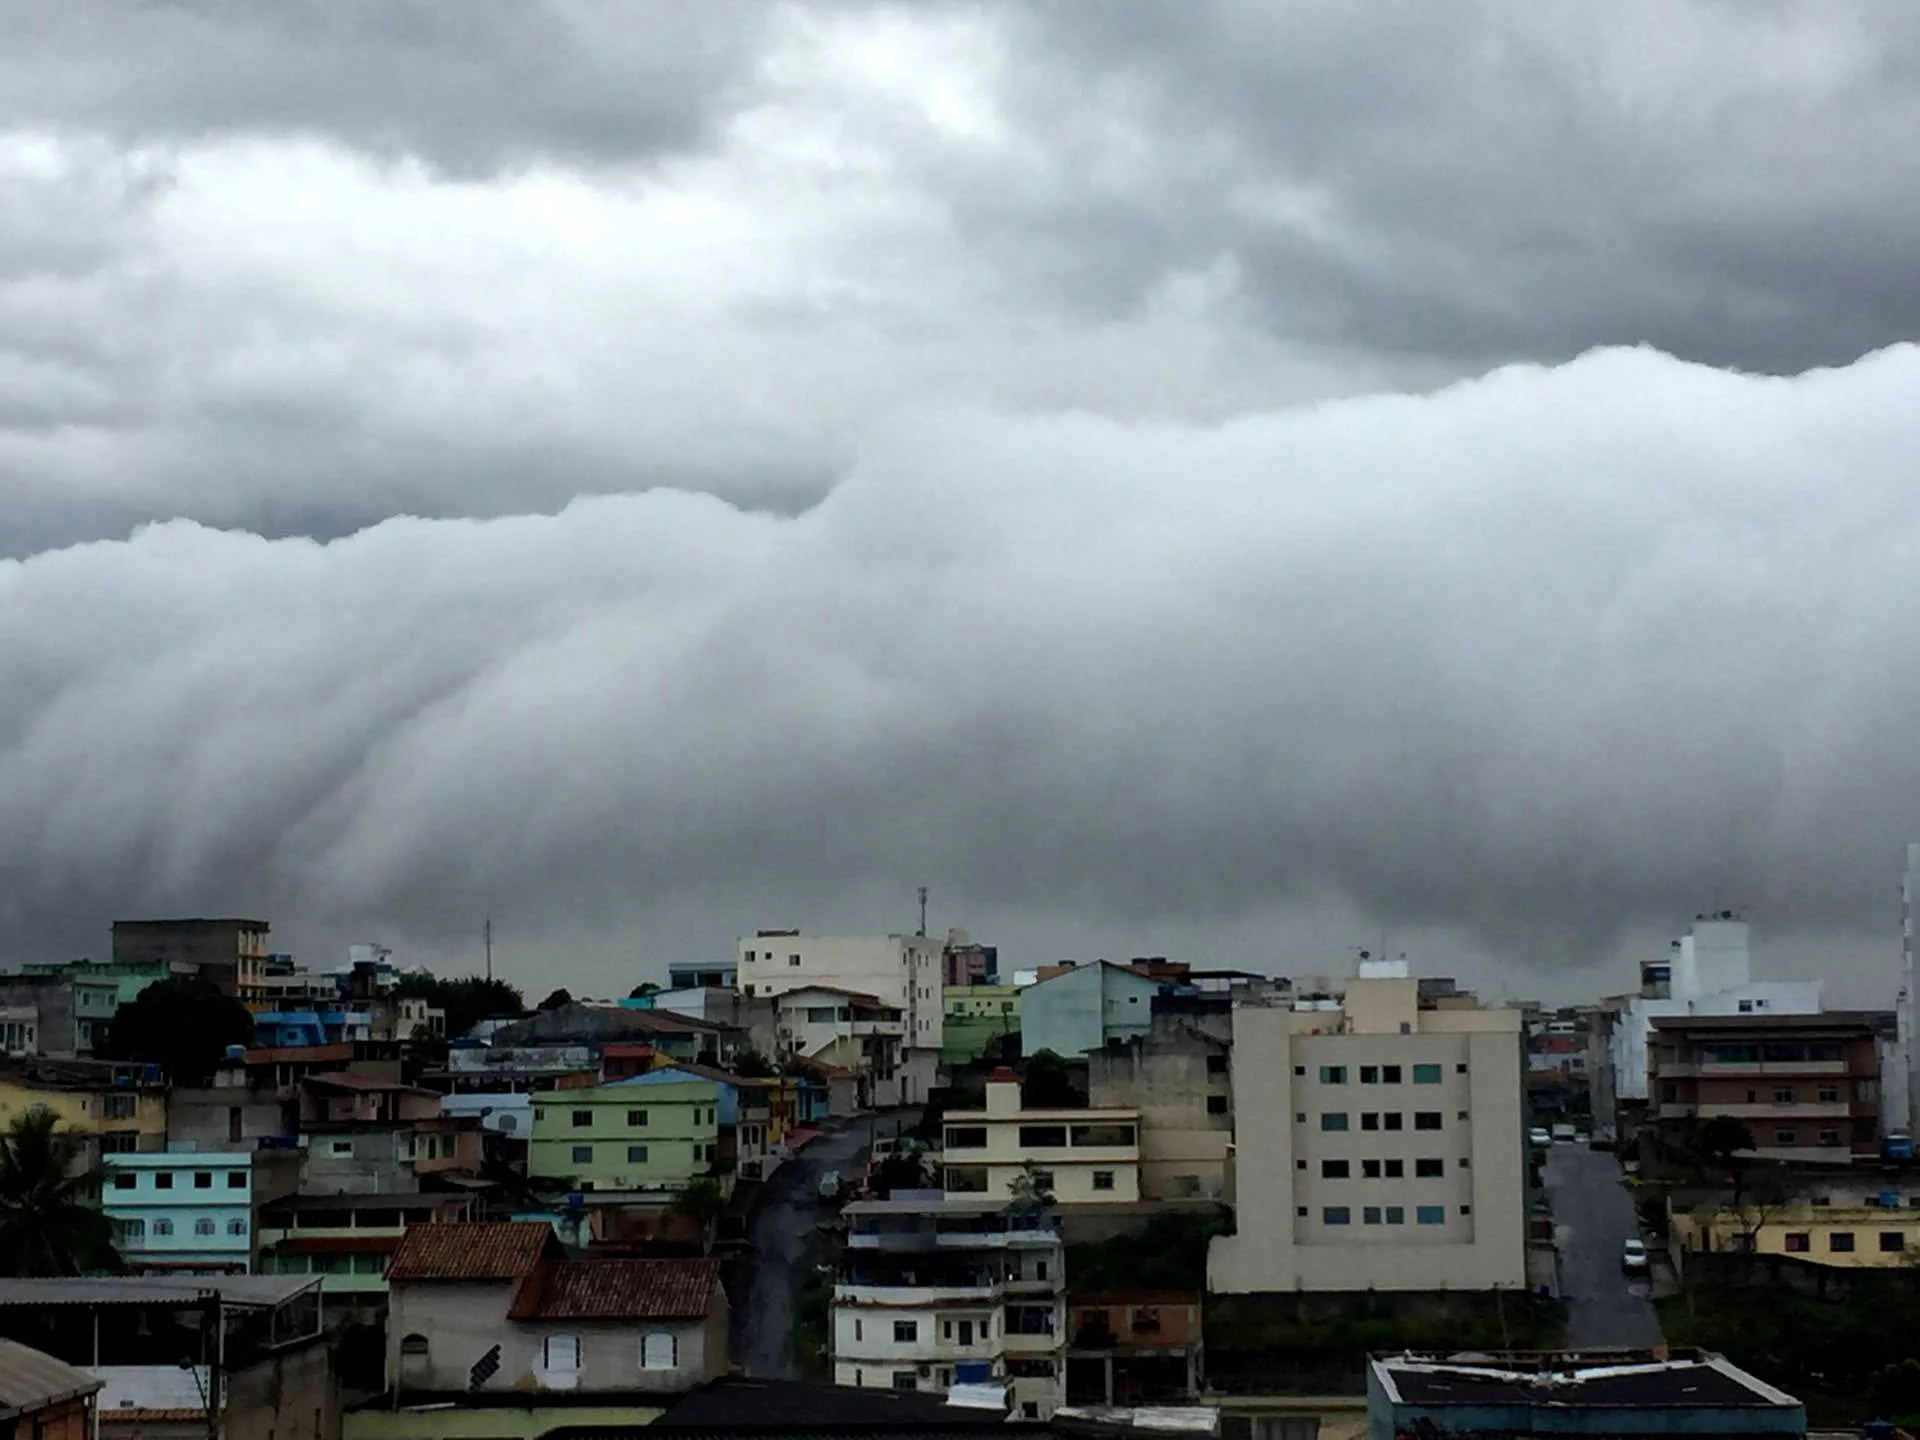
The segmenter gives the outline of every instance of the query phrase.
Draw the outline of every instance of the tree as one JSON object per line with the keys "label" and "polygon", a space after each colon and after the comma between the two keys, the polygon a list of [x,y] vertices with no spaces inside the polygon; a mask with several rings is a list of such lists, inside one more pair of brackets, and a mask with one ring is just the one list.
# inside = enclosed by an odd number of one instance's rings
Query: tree
{"label": "tree", "polygon": [[253,1016],[240,1001],[222,993],[213,982],[197,976],[175,976],[151,984],[114,1013],[104,1046],[96,1046],[96,1052],[106,1058],[139,1061],[160,1066],[174,1085],[205,1085],[231,1046],[250,1046],[254,1037]]}
{"label": "tree", "polygon": [[674,1197],[669,1208],[672,1212],[694,1220],[701,1229],[703,1254],[710,1254],[714,1241],[714,1227],[725,1206],[725,1197],[717,1181],[706,1176],[694,1179]]}
{"label": "tree", "polygon": [[543,1012],[559,1008],[573,1003],[573,997],[568,989],[561,987],[550,992],[536,1007],[537,1011]]}
{"label": "tree", "polygon": [[1083,1108],[1086,1103],[1085,1097],[1073,1086],[1069,1062],[1055,1052],[1044,1048],[1026,1060],[1022,1089],[1022,1102],[1025,1107],[1036,1109]]}
{"label": "tree", "polygon": [[873,1168],[871,1174],[871,1186],[879,1198],[886,1198],[897,1189],[926,1189],[932,1183],[925,1154],[917,1149],[897,1148],[880,1160]]}
{"label": "tree", "polygon": [[100,1173],[86,1165],[87,1147],[84,1137],[60,1124],[56,1116],[43,1106],[15,1115],[0,1137],[0,1274],[37,1277],[66,1276],[121,1268],[112,1223],[99,1207]]}
{"label": "tree", "polygon": [[448,1037],[463,1036],[482,1020],[505,1017],[519,1018],[527,1012],[522,992],[506,981],[473,976],[445,980],[422,971],[401,977],[393,992],[396,996],[422,999],[445,1012]]}
{"label": "tree", "polygon": [[1008,1183],[1015,1208],[1028,1210],[1049,1208],[1057,1202],[1051,1187],[1051,1175],[1038,1169],[1029,1159],[1022,1163],[1021,1172]]}
{"label": "tree", "polygon": [[450,1044],[445,1036],[421,1029],[410,1036],[403,1047],[401,1059],[401,1079],[408,1084],[416,1083],[425,1071],[445,1067],[450,1053]]}
{"label": "tree", "polygon": [[1883,1367],[1873,1376],[1869,1393],[1871,1410],[1875,1418],[1901,1421],[1920,1415],[1920,1360],[1909,1358]]}
{"label": "tree", "polygon": [[644,999],[662,992],[663,987],[654,982],[643,982],[633,987],[629,994],[629,999]]}
{"label": "tree", "polygon": [[774,1066],[756,1050],[746,1049],[736,1053],[730,1065],[732,1073],[743,1078],[769,1078],[775,1074]]}

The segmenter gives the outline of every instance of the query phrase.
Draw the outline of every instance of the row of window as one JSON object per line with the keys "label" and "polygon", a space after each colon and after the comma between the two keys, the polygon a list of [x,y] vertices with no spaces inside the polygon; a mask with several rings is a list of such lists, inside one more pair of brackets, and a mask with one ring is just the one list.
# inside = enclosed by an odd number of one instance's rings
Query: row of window
{"label": "row of window", "polygon": [[[150,1225],[146,1220],[137,1218],[118,1219],[117,1225],[121,1239],[128,1241],[142,1241],[151,1233],[154,1237],[167,1237],[175,1234],[175,1221],[167,1218],[154,1219]],[[219,1222],[212,1218],[202,1217],[194,1221],[192,1233],[197,1236],[212,1236],[219,1233]],[[225,1232],[230,1236],[245,1236],[248,1232],[248,1219],[236,1217],[225,1221]]]}
{"label": "row of window", "polygon": [[[545,1337],[541,1343],[540,1368],[549,1373],[577,1374],[584,1366],[584,1340],[579,1334],[560,1332]],[[653,1331],[642,1335],[639,1348],[639,1365],[641,1370],[664,1370],[678,1367],[677,1336],[667,1331]],[[405,1335],[399,1344],[403,1367],[412,1362],[429,1362],[431,1357],[430,1341],[427,1335],[415,1332]],[[595,1337],[598,1344],[619,1344],[615,1336]]]}
{"label": "row of window", "polygon": [[[1364,1065],[1357,1067],[1358,1081],[1362,1084],[1402,1084],[1403,1067],[1399,1065]],[[1413,1084],[1441,1084],[1444,1066],[1439,1063],[1418,1063],[1411,1066]],[[1321,1065],[1318,1070],[1319,1081],[1323,1084],[1344,1084],[1348,1082],[1349,1067],[1342,1065]],[[1463,1062],[1456,1064],[1457,1073],[1465,1074],[1468,1066]],[[1306,1066],[1295,1066],[1295,1076],[1306,1075]]]}
{"label": "row of window", "polygon": [[[183,1172],[163,1171],[151,1171],[150,1175],[153,1188],[160,1190],[170,1190],[175,1188],[176,1174],[183,1175],[191,1173],[191,1188],[203,1190],[215,1188],[214,1172],[204,1171]],[[112,1187],[117,1190],[129,1190],[137,1187],[139,1171],[115,1170]],[[224,1188],[233,1189],[247,1189],[249,1184],[249,1176],[246,1170],[227,1170]]]}
{"label": "row of window", "polygon": [[[596,1147],[590,1144],[582,1144],[571,1147],[572,1162],[578,1164],[592,1164],[595,1158]],[[645,1145],[629,1145],[625,1147],[626,1162],[630,1164],[647,1164],[649,1159],[649,1147]],[[709,1162],[715,1159],[716,1145],[695,1143],[692,1147],[692,1156],[695,1162]]]}
{"label": "row of window", "polygon": [[[1402,1112],[1362,1112],[1359,1117],[1360,1131],[1400,1131],[1404,1128]],[[1350,1115],[1346,1112],[1322,1112],[1319,1117],[1319,1129],[1324,1132],[1345,1132],[1350,1130]],[[1414,1112],[1412,1128],[1416,1131],[1440,1131],[1444,1126],[1443,1112]],[[1303,1124],[1307,1122],[1306,1113],[1297,1113],[1295,1122]],[[1459,1111],[1458,1117],[1463,1123],[1469,1119],[1469,1111]]]}
{"label": "row of window", "polygon": [[[1132,1146],[1137,1143],[1136,1126],[1123,1123],[1074,1124],[1030,1124],[1018,1126],[1018,1142],[1022,1149],[1067,1148],[1103,1148]],[[950,1151],[987,1148],[988,1128],[984,1126],[953,1126],[945,1130],[945,1148]]]}
{"label": "row of window", "polygon": [[[577,1109],[570,1112],[570,1124],[572,1128],[591,1128],[595,1122],[596,1112],[591,1109]],[[625,1123],[628,1128],[646,1128],[649,1124],[649,1112],[643,1108],[635,1108],[625,1111]],[[692,1119],[695,1125],[715,1124],[717,1113],[713,1108],[694,1107]],[[536,1107],[535,1120],[547,1119],[547,1107]]]}
{"label": "row of window", "polygon": [[[1360,1179],[1404,1179],[1404,1160],[1396,1158],[1388,1159],[1363,1159],[1358,1162]],[[1320,1165],[1320,1176],[1324,1179],[1352,1179],[1354,1162],[1347,1159],[1323,1159]],[[1445,1175],[1445,1160],[1438,1158],[1415,1158],[1414,1163],[1414,1178],[1439,1178]],[[1296,1169],[1308,1169],[1308,1161],[1296,1160]],[[1470,1161],[1462,1158],[1458,1168],[1470,1168]]]}
{"label": "row of window", "polygon": [[[1363,1206],[1361,1210],[1361,1223],[1365,1225],[1402,1225],[1406,1223],[1406,1211],[1404,1206]],[[1419,1205],[1414,1207],[1415,1224],[1426,1226],[1444,1225],[1446,1218],[1446,1208],[1442,1205]],[[1321,1223],[1330,1226],[1345,1226],[1352,1224],[1352,1209],[1346,1206],[1327,1206],[1321,1210]],[[1309,1213],[1308,1207],[1298,1207],[1297,1214],[1304,1219]],[[1471,1206],[1461,1205],[1460,1212],[1463,1216],[1471,1214]]]}
{"label": "row of window", "polygon": [[383,1274],[388,1257],[376,1254],[322,1254],[316,1255],[283,1254],[262,1257],[259,1264],[260,1274],[300,1274],[377,1276]]}
{"label": "row of window", "polygon": [[[1835,1253],[1850,1253],[1856,1251],[1855,1234],[1844,1231],[1834,1231],[1827,1234],[1828,1250]],[[1878,1249],[1882,1252],[1900,1252],[1906,1250],[1906,1234],[1900,1231],[1880,1231],[1878,1235]],[[1810,1232],[1788,1232],[1784,1238],[1784,1249],[1790,1253],[1805,1253],[1812,1249]]]}

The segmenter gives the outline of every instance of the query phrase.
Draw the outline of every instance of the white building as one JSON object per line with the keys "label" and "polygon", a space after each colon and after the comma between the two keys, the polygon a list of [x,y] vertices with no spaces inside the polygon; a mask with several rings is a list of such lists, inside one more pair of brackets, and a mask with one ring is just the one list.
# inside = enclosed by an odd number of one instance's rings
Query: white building
{"label": "white building", "polygon": [[943,1034],[942,979],[943,942],[926,936],[898,935],[851,937],[806,936],[794,931],[762,930],[741,939],[738,969],[739,988],[744,996],[772,997],[811,986],[824,986],[868,996],[900,1011],[904,1023],[900,1065],[899,1104],[922,1103],[936,1083]]}
{"label": "white building", "polygon": [[1512,1009],[1483,1009],[1460,996],[1424,1000],[1403,962],[1373,962],[1337,998],[1300,998],[1285,1006],[1242,1005],[1234,1011],[1235,1174],[1237,1233],[1212,1240],[1208,1288],[1215,1292],[1517,1290],[1527,1286],[1521,1015]]}
{"label": "white building", "polygon": [[906,1073],[902,1057],[907,1025],[903,1011],[872,996],[821,985],[810,985],[782,993],[773,999],[776,1059],[796,1055],[856,1072],[856,1103],[863,1108],[896,1106],[906,1103],[903,1091]]}
{"label": "white building", "polygon": [[1005,1387],[1016,1416],[1046,1419],[1063,1400],[1066,1333],[1064,1251],[1055,1215],[994,1199],[960,1200],[935,1191],[895,1191],[893,1198],[847,1205],[848,1238],[834,1295],[832,1350],[836,1385],[946,1393],[957,1387]]}

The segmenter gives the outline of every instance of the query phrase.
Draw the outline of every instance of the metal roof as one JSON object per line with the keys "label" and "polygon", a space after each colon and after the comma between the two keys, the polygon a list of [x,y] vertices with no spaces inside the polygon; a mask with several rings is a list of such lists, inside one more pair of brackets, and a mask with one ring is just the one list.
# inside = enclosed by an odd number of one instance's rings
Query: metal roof
{"label": "metal roof", "polygon": [[322,1276],[230,1275],[176,1276],[151,1275],[66,1278],[0,1278],[0,1306],[184,1305],[209,1292],[217,1293],[227,1305],[268,1307],[283,1304],[310,1290],[318,1291]]}
{"label": "metal roof", "polygon": [[98,1390],[102,1383],[97,1378],[38,1350],[11,1340],[0,1339],[0,1421],[11,1420],[53,1404]]}

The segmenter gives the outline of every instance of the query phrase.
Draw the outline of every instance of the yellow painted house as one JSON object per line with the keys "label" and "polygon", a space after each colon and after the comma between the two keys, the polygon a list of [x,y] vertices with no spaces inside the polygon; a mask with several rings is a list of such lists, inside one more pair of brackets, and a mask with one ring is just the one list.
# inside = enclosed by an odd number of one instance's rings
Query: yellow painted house
{"label": "yellow painted house", "polygon": [[1898,1268],[1920,1262],[1920,1195],[1889,1197],[1905,1202],[1899,1205],[1853,1203],[1816,1205],[1802,1200],[1785,1206],[1748,1207],[1743,1214],[1728,1206],[1675,1209],[1670,1218],[1672,1245],[1682,1266],[1687,1254],[1742,1253],[1786,1256],[1803,1263],[1838,1268]]}
{"label": "yellow painted house", "polygon": [[0,1069],[0,1126],[8,1125],[16,1115],[40,1108],[49,1110],[68,1128],[97,1137],[97,1154],[153,1152],[166,1149],[167,1120],[165,1084],[149,1076],[145,1066],[104,1062],[32,1059]]}

